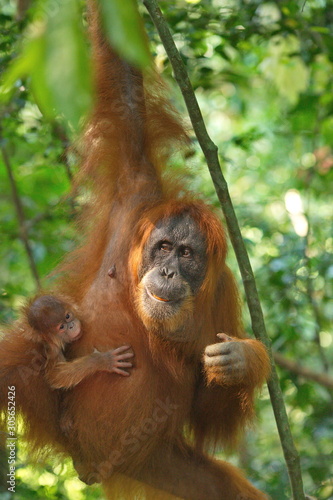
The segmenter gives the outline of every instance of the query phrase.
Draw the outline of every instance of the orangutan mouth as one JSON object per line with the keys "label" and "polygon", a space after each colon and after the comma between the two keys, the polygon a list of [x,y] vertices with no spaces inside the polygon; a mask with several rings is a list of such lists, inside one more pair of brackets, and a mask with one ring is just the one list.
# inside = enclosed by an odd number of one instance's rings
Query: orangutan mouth
{"label": "orangutan mouth", "polygon": [[157,296],[151,292],[146,288],[147,294],[153,299],[157,301],[164,302],[171,302],[171,300],[163,298]]}

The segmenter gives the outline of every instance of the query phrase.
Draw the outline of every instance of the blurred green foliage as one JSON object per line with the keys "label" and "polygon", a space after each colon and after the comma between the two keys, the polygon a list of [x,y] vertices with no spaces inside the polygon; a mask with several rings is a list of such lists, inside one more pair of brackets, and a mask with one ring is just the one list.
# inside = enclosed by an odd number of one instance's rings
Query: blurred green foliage
{"label": "blurred green foliage", "polygon": [[[256,276],[268,329],[274,349],[303,366],[322,373],[329,373],[333,354],[333,285],[332,181],[333,177],[333,4],[324,0],[287,1],[233,0],[162,0],[161,5],[187,67],[212,138],[218,144],[225,173]],[[0,146],[6,154],[24,212],[26,229],[34,260],[43,283],[62,256],[74,247],[78,237],[72,222],[74,214],[79,211],[80,201],[69,194],[76,163],[75,151],[66,151],[68,140],[89,108],[90,84],[89,48],[83,36],[84,24],[81,17],[84,1],[42,0],[34,2],[30,11],[18,13],[15,1],[0,0],[0,66],[2,74],[0,124]],[[294,437],[301,456],[306,492],[322,500],[333,498],[332,466],[333,446],[333,392],[294,373],[281,370],[281,382]],[[0,312],[2,320],[11,321],[23,299],[37,289],[24,245],[4,158],[0,154],[0,208],[1,226],[0,283],[1,291]],[[276,500],[289,499],[288,480],[268,395],[264,390],[258,404],[259,421],[255,429],[250,431],[239,456],[231,458],[246,469],[249,477]],[[68,462],[53,467],[31,466],[23,448],[20,452],[20,463],[17,499],[63,499],[100,498],[100,488],[85,488],[75,476]],[[133,3],[111,1],[102,3],[114,17],[105,24],[113,25],[119,41],[127,40],[125,55],[145,65],[146,57],[139,26],[124,7]],[[219,206],[201,153],[193,136],[192,152],[187,161],[188,186]],[[170,65],[149,18],[140,4],[158,69],[170,83],[175,104],[186,114],[179,92],[172,81]],[[230,250],[230,263],[238,276],[235,260]],[[245,310],[245,322],[249,330],[249,320]],[[181,166],[176,159],[174,169]]]}
{"label": "blurred green foliage", "polygon": [[[19,30],[20,34],[21,51],[4,74],[1,91],[1,102],[6,103],[13,93],[20,78],[28,77],[30,87],[36,102],[45,117],[52,119],[57,112],[65,118],[64,123],[70,127],[77,129],[82,118],[88,111],[91,103],[91,81],[90,60],[82,20],[81,3],[76,0],[67,0],[45,1],[34,2],[33,22],[29,23],[25,30]],[[8,11],[13,6],[13,2],[5,2],[8,6]],[[26,15],[25,11],[19,14],[19,19]],[[22,5],[31,5],[26,1]]]}
{"label": "blurred green foliage", "polygon": [[100,0],[101,12],[104,23],[104,28],[110,39],[113,46],[117,49],[119,53],[129,61],[143,68],[149,65],[150,61],[150,53],[145,38],[135,0],[114,0],[110,2],[109,0]]}

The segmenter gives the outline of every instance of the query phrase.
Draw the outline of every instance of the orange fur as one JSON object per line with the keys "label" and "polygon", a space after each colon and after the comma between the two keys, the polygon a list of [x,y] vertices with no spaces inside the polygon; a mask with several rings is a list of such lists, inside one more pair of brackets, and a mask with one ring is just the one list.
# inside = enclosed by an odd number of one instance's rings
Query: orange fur
{"label": "orange fur", "polygon": [[[66,393],[64,404],[74,423],[74,431],[65,444],[70,455],[75,448],[93,480],[103,481],[110,498],[135,498],[139,487],[141,498],[158,498],[154,489],[164,490],[165,495],[191,499],[232,500],[239,498],[262,500],[266,497],[250,485],[235,468],[223,462],[218,463],[204,456],[202,448],[211,442],[227,447],[235,445],[237,437],[253,416],[254,392],[268,374],[267,355],[262,345],[254,340],[244,340],[238,294],[233,277],[225,262],[227,250],[225,233],[217,217],[207,205],[185,192],[181,183],[164,180],[163,171],[172,149],[187,142],[187,135],[178,117],[165,98],[162,86],[153,75],[143,77],[116,56],[102,36],[95,8],[90,14],[96,82],[96,102],[81,144],[82,167],[76,184],[89,190],[90,202],[81,221],[81,229],[86,236],[82,246],[70,256],[58,270],[58,291],[64,293],[85,312],[85,334],[71,348],[68,354],[71,359],[90,354],[94,348],[103,351],[125,344],[131,346],[135,354],[135,362],[130,378],[116,377],[106,373],[97,373]],[[144,247],[158,221],[185,212],[190,214],[206,239],[207,270],[201,289],[194,299],[185,324],[191,342],[173,342],[154,334],[149,327],[149,320],[142,320],[136,306],[138,294],[138,276]],[[218,332],[224,332],[248,344],[247,354],[249,379],[243,386],[224,387],[206,379],[202,363],[202,354],[206,346],[216,343]],[[65,440],[52,428],[57,429],[60,410],[49,411],[54,402],[44,404],[38,418],[32,415],[29,408],[39,396],[38,389],[43,380],[39,377],[30,385],[31,391],[20,407],[31,421],[32,437],[36,439],[42,420],[48,419],[51,431],[42,432],[38,445],[57,445]],[[30,358],[21,359],[24,345],[14,338],[13,345],[9,349],[7,340],[0,342],[0,356],[11,356],[10,367],[5,369],[5,380],[15,377],[18,364],[29,365]],[[182,435],[185,426],[192,431],[195,448],[184,442]],[[116,265],[116,276],[111,279],[107,270]],[[18,392],[25,388],[21,381],[17,381]],[[119,474],[125,474],[126,481],[119,480]]]}
{"label": "orange fur", "polygon": [[[2,412],[2,425],[6,431],[6,416],[8,387],[15,386],[15,405],[17,414],[21,411],[25,425],[25,436],[30,444],[30,450],[40,455],[47,450],[48,445],[51,441],[58,451],[63,451],[62,440],[59,422],[60,408],[60,395],[53,391],[44,376],[47,359],[42,343],[36,343],[32,338],[32,330],[26,322],[18,321],[6,329],[0,343],[0,408]],[[29,340],[29,331],[31,335]]]}

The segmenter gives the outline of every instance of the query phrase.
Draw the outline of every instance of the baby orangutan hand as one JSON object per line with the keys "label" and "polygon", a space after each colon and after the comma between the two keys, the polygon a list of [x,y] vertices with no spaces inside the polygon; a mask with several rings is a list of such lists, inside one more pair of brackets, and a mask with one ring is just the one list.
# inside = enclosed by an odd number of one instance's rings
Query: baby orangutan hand
{"label": "baby orangutan hand", "polygon": [[101,352],[96,349],[94,351],[93,356],[98,357],[98,361],[100,364],[100,370],[107,371],[111,373],[115,373],[119,375],[125,376],[129,376],[130,374],[126,369],[132,368],[133,366],[132,362],[126,361],[134,357],[133,351],[125,352],[130,349],[130,346],[122,346],[105,352]]}

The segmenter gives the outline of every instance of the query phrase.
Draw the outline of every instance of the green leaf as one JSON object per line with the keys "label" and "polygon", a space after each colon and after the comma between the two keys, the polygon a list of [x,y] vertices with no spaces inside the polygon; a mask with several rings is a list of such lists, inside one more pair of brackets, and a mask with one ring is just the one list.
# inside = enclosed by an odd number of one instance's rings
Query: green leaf
{"label": "green leaf", "polygon": [[2,84],[0,88],[0,102],[6,103],[11,98],[15,88],[15,83],[21,78],[31,73],[33,69],[38,63],[40,57],[39,44],[39,39],[30,39],[23,48],[22,52],[12,63],[4,75]]}
{"label": "green leaf", "polygon": [[150,56],[147,44],[145,38],[140,18],[137,10],[136,3],[132,0],[99,0],[101,8],[101,12],[104,25],[107,34],[112,44],[121,55],[130,62],[140,67],[145,67],[149,65],[150,61]]}
{"label": "green leaf", "polygon": [[80,10],[80,2],[76,0],[58,0],[57,8],[49,12],[46,22],[40,20],[45,17],[42,10],[36,14],[37,22],[33,25],[23,47],[22,53],[12,64],[5,76],[3,84],[0,90],[0,100],[4,102],[8,101],[13,93],[16,81],[27,75],[31,75],[31,84],[36,100],[42,111],[50,119],[60,113],[73,128],[77,129],[82,118],[90,110],[92,89],[90,62],[87,43],[82,23],[82,14]]}
{"label": "green leaf", "polygon": [[78,0],[59,0],[57,9],[48,17],[45,34],[45,58],[44,63],[46,84],[50,89],[57,112],[61,112],[74,128],[78,128],[80,120],[88,111],[91,104],[91,91],[92,87],[89,55],[85,35],[83,31],[82,18]]}
{"label": "green leaf", "polygon": [[46,46],[45,33],[34,41],[36,62],[30,71],[31,77],[31,87],[37,104],[44,116],[49,119],[53,119],[56,114],[54,98],[51,87],[49,85],[46,76],[46,69],[45,65],[46,57]]}

